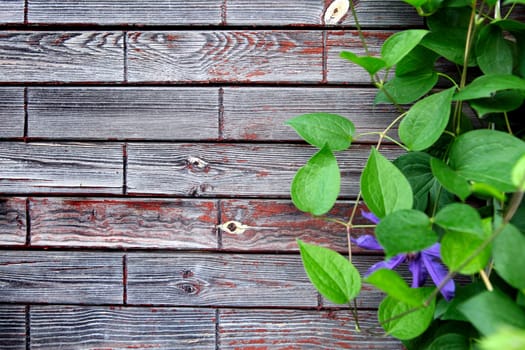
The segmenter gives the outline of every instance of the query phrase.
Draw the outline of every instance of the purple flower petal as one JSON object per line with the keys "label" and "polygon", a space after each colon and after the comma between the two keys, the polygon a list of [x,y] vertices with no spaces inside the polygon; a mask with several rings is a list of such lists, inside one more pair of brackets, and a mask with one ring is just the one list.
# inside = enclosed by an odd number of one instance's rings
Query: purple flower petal
{"label": "purple flower petal", "polygon": [[358,239],[351,238],[351,241],[361,248],[367,249],[370,250],[378,250],[383,251],[382,247],[374,236],[370,235],[364,235],[357,238]]}
{"label": "purple flower petal", "polygon": [[435,244],[423,250],[426,254],[436,258],[441,259],[440,250],[440,243],[435,243]]}
{"label": "purple flower petal", "polygon": [[[430,275],[435,285],[439,286],[445,278],[448,273],[447,269],[438,261],[435,260],[431,254],[427,254],[426,251],[422,251],[421,258],[424,264],[426,269]],[[445,285],[440,291],[447,301],[450,301],[454,297],[455,291],[455,285],[453,280],[449,280]]]}
{"label": "purple flower petal", "polygon": [[386,261],[382,261],[375,264],[370,267],[367,272],[365,276],[369,275],[373,272],[381,268],[393,269],[400,265],[406,258],[406,254],[399,254]]}
{"label": "purple flower petal", "polygon": [[368,220],[375,224],[378,224],[380,221],[380,219],[375,216],[372,212],[368,212],[363,210],[361,210],[361,215]]}
{"label": "purple flower petal", "polygon": [[424,284],[426,277],[426,270],[420,254],[418,254],[417,258],[410,259],[409,261],[409,265],[408,267],[412,274],[412,288],[415,288],[420,287]]}

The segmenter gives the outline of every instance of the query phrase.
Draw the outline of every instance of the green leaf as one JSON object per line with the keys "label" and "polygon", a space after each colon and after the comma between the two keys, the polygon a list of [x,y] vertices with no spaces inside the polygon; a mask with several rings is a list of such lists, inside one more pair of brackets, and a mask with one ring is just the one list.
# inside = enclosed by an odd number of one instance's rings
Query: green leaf
{"label": "green leaf", "polygon": [[469,205],[460,203],[454,203],[448,205],[440,210],[435,217],[434,222],[446,230],[459,232],[470,233],[482,237],[484,236],[484,232],[481,217],[477,211]]}
{"label": "green leaf", "polygon": [[495,269],[502,278],[511,285],[519,289],[525,289],[525,236],[515,226],[508,224],[503,231],[494,241],[493,252]]}
{"label": "green leaf", "polygon": [[358,271],[347,259],[335,251],[322,247],[305,243],[298,239],[301,256],[305,270],[311,282],[324,297],[337,304],[343,304],[347,303],[359,294],[361,287],[361,279]]}
{"label": "green leaf", "polygon": [[426,299],[421,299],[421,294],[414,289],[409,287],[405,281],[394,271],[386,268],[382,268],[375,271],[367,277],[366,276],[365,282],[369,283],[396,299],[414,307],[422,306],[425,300]]}
{"label": "green leaf", "polygon": [[434,64],[438,57],[438,55],[433,52],[422,46],[418,45],[400,61],[398,63],[396,66],[396,76],[412,75],[416,75],[433,72],[434,68]]}
{"label": "green leaf", "polygon": [[470,342],[468,338],[461,334],[453,333],[447,333],[439,336],[435,338],[432,342],[425,350],[471,350]]}
{"label": "green leaf", "polygon": [[407,104],[415,101],[430,91],[436,84],[438,80],[438,76],[436,72],[432,71],[428,71],[410,75],[396,76],[390,80],[384,85],[382,90],[379,90],[373,103],[393,103],[383,90],[383,88],[395,102],[399,104]]}
{"label": "green leaf", "polygon": [[418,8],[416,7],[420,7],[428,1],[426,0],[403,0],[403,1],[412,6]]}
{"label": "green leaf", "polygon": [[509,112],[515,110],[521,106],[525,98],[523,91],[509,90],[507,91],[501,91],[494,93],[491,97],[479,99],[470,100],[469,104],[476,112],[480,118],[485,117],[490,114],[495,113]]}
{"label": "green leaf", "polygon": [[494,198],[502,202],[506,202],[506,197],[504,192],[495,187],[485,183],[471,181],[470,186],[471,192],[479,197],[484,198]]}
{"label": "green leaf", "polygon": [[489,24],[481,29],[476,46],[477,61],[478,65],[484,74],[511,74],[513,67],[513,53],[508,41],[504,39],[503,32],[501,28],[495,25]]}
{"label": "green leaf", "polygon": [[491,97],[494,94],[499,91],[510,90],[514,90],[525,91],[525,79],[512,75],[484,75],[475,79],[468,85],[453,96],[453,100],[468,100]]}
{"label": "green leaf", "polygon": [[[432,321],[435,308],[435,299],[433,299],[429,306],[416,309],[411,305],[398,300],[388,295],[380,304],[378,314],[379,321],[387,333],[401,340],[406,340],[414,338],[422,334],[428,328]],[[415,289],[420,295],[419,299],[425,299],[429,297],[434,288],[419,288]]]}
{"label": "green leaf", "polygon": [[512,173],[512,182],[516,187],[517,190],[525,191],[525,155],[523,155],[516,163],[513,168]]}
{"label": "green leaf", "polygon": [[344,117],[335,114],[323,113],[312,113],[299,116],[288,120],[287,124],[293,127],[298,134],[306,141],[310,144],[319,148],[323,148],[326,144],[330,150],[335,151],[345,150],[350,147],[355,130],[354,124],[349,120]]}
{"label": "green leaf", "polygon": [[448,191],[458,196],[462,200],[464,200],[471,194],[471,190],[468,181],[463,177],[459,175],[446,164],[442,160],[435,158],[431,158],[430,162],[432,173],[442,186]]}
{"label": "green leaf", "polygon": [[508,296],[497,290],[491,292],[487,291],[479,294],[459,305],[458,308],[477,329],[484,335],[490,335],[496,333],[498,329],[504,326],[512,326],[520,328],[525,328],[525,312],[511,300]]}
{"label": "green leaf", "polygon": [[476,233],[452,231],[446,232],[441,241],[441,253],[442,261],[453,271],[457,271],[462,274],[469,275],[477,273],[487,265],[491,257],[491,245],[486,246],[482,251],[469,261],[468,265],[462,266],[466,260],[472,257],[476,251],[490,235],[491,231],[491,222],[490,219],[486,221],[486,232],[482,235]]}
{"label": "green leaf", "polygon": [[362,67],[372,76],[386,66],[385,61],[380,58],[375,57],[371,56],[358,56],[351,52],[345,51],[341,51],[340,57],[348,60]]}
{"label": "green leaf", "polygon": [[385,254],[389,257],[402,253],[408,253],[421,250],[428,247],[437,242],[438,238],[437,234],[433,231],[430,219],[424,212],[410,209],[405,209],[396,211],[384,217],[376,227],[375,231],[377,240],[385,250]]}
{"label": "green leaf", "polygon": [[372,148],[370,155],[361,176],[360,182],[363,198],[369,209],[380,219],[396,210],[412,208],[413,202],[413,195],[411,187],[409,183],[400,170],[374,148]]}
{"label": "green leaf", "polygon": [[325,147],[315,154],[306,164],[298,170],[293,180],[291,187],[291,195],[293,202],[297,208],[305,212],[308,212],[314,215],[323,215],[331,209],[335,202],[340,191],[340,173],[336,158],[329,149]]}
{"label": "green leaf", "polygon": [[415,151],[423,150],[429,147],[437,141],[447,126],[450,114],[452,97],[456,88],[451,88],[431,95],[419,101],[412,106],[407,114],[400,124],[398,132],[401,140],[410,150]]}
{"label": "green leaf", "polygon": [[[430,33],[421,41],[421,45],[443,57],[450,61],[459,65],[463,65],[464,58],[465,40],[467,31],[460,29],[452,29],[450,30]],[[468,66],[475,66],[476,64],[475,57],[469,56]]]}
{"label": "green leaf", "polygon": [[468,132],[459,136],[452,145],[450,151],[450,167],[456,171],[459,175],[467,179],[491,185],[503,192],[511,192],[515,190],[515,186],[512,180],[511,176],[514,165],[525,153],[525,142],[513,136],[503,132],[492,130],[481,129]]}
{"label": "green leaf", "polygon": [[511,3],[521,4],[525,4],[525,0],[506,0],[505,2],[504,0],[504,5],[513,4]]}
{"label": "green leaf", "polygon": [[402,59],[414,48],[418,45],[421,40],[428,32],[427,30],[415,29],[410,30],[405,30],[397,33],[389,37],[384,43],[381,49],[381,55],[387,66],[388,67],[392,67]]}
{"label": "green leaf", "polygon": [[525,349],[525,329],[521,329],[510,327],[503,327],[497,331],[497,332],[486,338],[482,339],[479,345],[482,350],[521,350]]}
{"label": "green leaf", "polygon": [[423,152],[410,152],[397,158],[394,163],[402,172],[409,182],[414,194],[414,208],[423,211],[427,208],[429,197],[429,192],[436,182],[430,168],[430,155]]}

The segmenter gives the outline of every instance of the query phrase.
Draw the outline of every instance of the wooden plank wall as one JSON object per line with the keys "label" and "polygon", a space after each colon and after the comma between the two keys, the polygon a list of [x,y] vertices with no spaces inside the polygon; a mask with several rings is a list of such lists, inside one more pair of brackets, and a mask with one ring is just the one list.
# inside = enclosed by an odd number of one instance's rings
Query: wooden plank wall
{"label": "wooden plank wall", "polygon": [[[401,349],[400,343],[387,337],[371,336],[376,331],[375,310],[382,295],[366,286],[358,302],[364,332],[356,333],[350,312],[325,301],[310,284],[302,267],[295,242],[297,238],[345,251],[345,230],[296,211],[289,199],[289,185],[295,171],[314,153],[283,123],[292,116],[315,111],[341,113],[353,120],[360,132],[381,131],[396,115],[392,107],[371,105],[374,95],[365,73],[338,58],[342,49],[360,51],[353,21],[348,17],[338,26],[324,26],[322,16],[330,0],[234,0],[120,0],[0,0],[0,349],[371,349]],[[359,0],[356,7],[374,53],[394,30],[421,26],[421,20],[400,0]],[[331,214],[345,218],[358,190],[358,177],[375,137],[365,136],[351,151],[340,154],[344,182],[341,199]],[[382,257],[356,250],[354,260],[362,272]],[[231,220],[250,226],[243,232],[220,229]],[[391,158],[401,153],[392,144],[384,149]]]}

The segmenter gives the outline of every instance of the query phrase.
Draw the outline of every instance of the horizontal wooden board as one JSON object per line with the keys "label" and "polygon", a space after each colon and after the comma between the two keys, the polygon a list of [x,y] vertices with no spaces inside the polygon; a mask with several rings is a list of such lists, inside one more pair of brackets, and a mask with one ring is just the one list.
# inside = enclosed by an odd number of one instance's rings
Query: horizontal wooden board
{"label": "horizontal wooden board", "polygon": [[[364,27],[385,28],[400,27],[423,26],[424,19],[418,15],[414,8],[403,1],[395,0],[355,0],[356,11],[360,24]],[[341,25],[355,26],[355,22],[349,11],[347,16],[341,21]]]}
{"label": "horizontal wooden board", "polygon": [[168,32],[128,32],[127,57],[128,80],[133,83],[142,81],[157,82],[268,82],[275,81],[298,82],[319,82],[322,78],[322,58],[323,52],[321,32],[315,31],[172,31]]}
{"label": "horizontal wooden board", "polygon": [[[324,14],[331,1],[315,0],[286,1],[272,0],[255,1],[246,0],[227,0],[227,23],[235,25],[319,25],[324,24]],[[366,27],[370,26],[377,27],[392,27],[422,25],[423,22],[414,9],[397,0],[378,1],[373,0],[354,1],[361,26]],[[349,13],[339,25],[351,26],[355,25],[353,18]]]}
{"label": "horizontal wooden board", "polygon": [[[233,199],[231,200],[221,200],[221,224],[227,226],[222,230],[222,245],[224,249],[231,250],[256,251],[298,251],[297,238],[309,243],[320,245],[343,252],[348,252],[346,228],[340,224],[313,217],[308,214],[299,211],[289,200],[241,200]],[[328,214],[332,218],[347,221],[352,210],[353,202],[341,202]],[[359,210],[353,224],[371,224],[363,219]],[[352,232],[355,237],[371,231],[363,229],[353,229]],[[363,250],[353,245],[352,250],[356,252]],[[231,223],[229,228],[225,223]],[[366,209],[363,205],[359,209]]]}
{"label": "horizontal wooden board", "polygon": [[[363,68],[340,57],[341,51],[349,51],[361,56],[366,54],[364,50],[357,31],[342,31],[328,31],[326,44],[327,56],[327,79],[329,83],[362,84],[367,84],[371,82],[370,76]],[[390,31],[367,31],[365,37],[371,55],[380,57],[380,49],[383,42],[395,32]]]}
{"label": "horizontal wooden board", "polygon": [[66,193],[122,193],[122,180],[123,165],[122,144],[56,143],[29,143],[5,142],[0,149],[0,193],[45,193],[49,192]]}
{"label": "horizontal wooden board", "polygon": [[[177,252],[172,254],[150,254],[128,253],[127,258],[127,300],[129,304],[144,304],[190,306],[204,305],[240,307],[314,307],[318,305],[317,293],[306,275],[299,255],[255,254],[231,254],[227,253],[215,254]],[[363,294],[356,300],[359,308],[376,308],[382,297],[381,293],[371,288],[364,288]],[[363,275],[373,263],[380,261],[381,257],[354,256],[354,263]]]}
{"label": "horizontal wooden board", "polygon": [[167,255],[137,254],[129,253],[127,261],[128,272],[127,299],[129,304],[149,304],[191,306],[198,305],[239,306],[317,306],[317,293],[305,274],[298,256],[217,254],[198,254],[180,253]]}
{"label": "horizontal wooden board", "polygon": [[23,23],[24,19],[24,0],[4,0],[0,2],[0,23]]}
{"label": "horizontal wooden board", "polygon": [[194,0],[190,2],[182,0],[151,0],[147,1],[137,0],[121,0],[116,3],[110,0],[89,0],[79,1],[57,0],[53,1],[43,0],[29,0],[28,13],[28,22],[33,23],[74,23],[117,24],[169,25],[185,25],[204,24],[216,25],[221,23],[221,10],[222,0]]}
{"label": "horizontal wooden board", "polygon": [[25,306],[21,305],[0,305],[0,345],[3,350],[26,350],[26,317]]}
{"label": "horizontal wooden board", "polygon": [[122,255],[110,253],[58,252],[46,251],[0,251],[0,284],[2,292],[0,296],[0,302],[23,303],[83,303],[110,304],[121,303],[123,299],[123,276]]}
{"label": "horizontal wooden board", "polygon": [[215,311],[210,309],[159,308],[111,307],[93,306],[89,307],[73,306],[33,306],[31,310],[31,347],[35,349],[146,349],[186,349],[215,350]]}
{"label": "horizontal wooden board", "polygon": [[73,198],[31,198],[30,203],[31,229],[31,245],[36,246],[97,247],[112,248],[162,248],[185,249],[212,249],[217,248],[216,226],[217,222],[217,205],[215,201],[207,200],[152,200]]}
{"label": "horizontal wooden board", "polygon": [[[313,147],[298,145],[262,144],[176,144],[134,143],[128,145],[128,167],[127,178],[128,194],[155,194],[189,196],[215,196],[228,197],[251,196],[268,196],[289,197],[289,188],[295,172],[316,152]],[[357,197],[360,172],[369,154],[369,146],[356,145],[349,151],[338,154],[342,176],[342,195],[346,197]],[[386,145],[383,149],[385,155],[391,158],[402,153],[399,149]]]}
{"label": "horizontal wooden board", "polygon": [[234,310],[226,309],[219,312],[219,340],[221,349],[324,349],[328,350],[339,349],[369,349],[400,350],[404,348],[399,341],[381,334],[375,313],[362,311],[358,313],[362,332],[355,331],[355,321],[350,311],[309,311],[287,310]]}
{"label": "horizontal wooden board", "polygon": [[5,138],[24,137],[24,89],[17,87],[0,87],[0,138]]}
{"label": "horizontal wooden board", "polygon": [[22,245],[26,243],[26,232],[27,228],[26,211],[26,198],[10,197],[5,197],[0,199],[0,245]]}
{"label": "horizontal wooden board", "polygon": [[136,88],[89,87],[85,88],[36,88],[30,87],[28,93],[28,136],[42,138],[113,140],[117,139],[196,140],[218,139],[218,88],[150,88],[146,87]]}
{"label": "horizontal wooden board", "polygon": [[[267,87],[256,88],[233,87],[224,89],[224,108],[223,137],[228,140],[255,140],[266,141],[299,140],[300,138],[291,127],[284,124],[291,118],[307,113],[322,112],[339,114],[346,117],[356,125],[356,134],[383,131],[397,115],[395,108],[388,105],[374,105],[373,101],[376,93],[376,89],[346,88],[271,88]],[[378,137],[374,135],[358,137],[356,141],[377,141]],[[395,129],[391,136],[396,136]],[[344,61],[339,63],[346,65]]]}
{"label": "horizontal wooden board", "polygon": [[123,81],[124,67],[123,36],[122,32],[32,32],[4,31],[0,35],[0,55],[3,59],[0,63],[0,82],[82,82]]}

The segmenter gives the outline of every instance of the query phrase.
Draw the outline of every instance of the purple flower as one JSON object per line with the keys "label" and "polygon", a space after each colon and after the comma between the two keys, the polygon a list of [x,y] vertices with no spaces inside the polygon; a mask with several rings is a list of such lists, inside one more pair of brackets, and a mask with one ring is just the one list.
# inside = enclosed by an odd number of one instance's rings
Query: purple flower
{"label": "purple flower", "polygon": [[[413,253],[405,253],[396,255],[388,260],[379,262],[370,267],[366,275],[368,275],[381,268],[394,269],[402,263],[407,262],[410,271],[412,275],[412,288],[421,287],[429,274],[436,287],[441,284],[448,272],[441,262],[440,249],[440,243],[435,244],[419,252]],[[373,235],[365,235],[351,241],[362,248],[372,250],[378,250],[383,251],[382,247]],[[440,291],[447,301],[453,298],[455,291],[455,285],[453,280],[449,280]],[[362,211],[362,216],[375,224],[379,223],[379,220],[373,213]]]}

